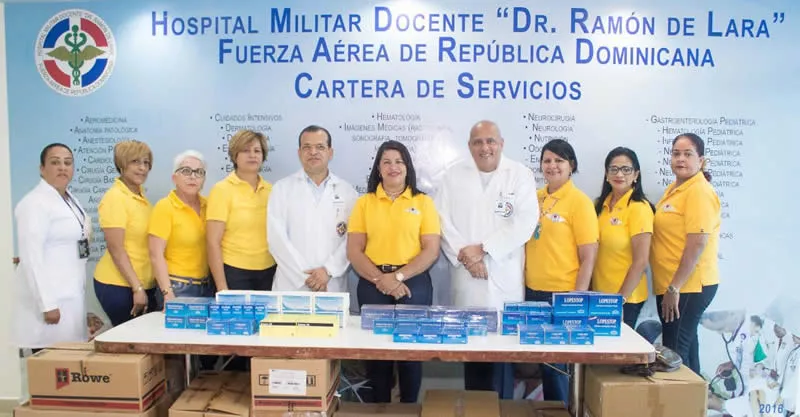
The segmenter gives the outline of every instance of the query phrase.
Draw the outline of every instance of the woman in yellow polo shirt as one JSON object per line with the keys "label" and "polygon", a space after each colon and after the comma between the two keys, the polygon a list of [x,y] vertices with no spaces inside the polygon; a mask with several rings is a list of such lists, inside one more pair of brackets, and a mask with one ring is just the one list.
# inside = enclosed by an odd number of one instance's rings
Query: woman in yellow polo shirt
{"label": "woman in yellow polo shirt", "polygon": [[623,321],[634,329],[642,308],[648,297],[647,281],[644,272],[648,262],[653,226],[653,207],[644,195],[639,161],[635,152],[629,148],[617,147],[609,152],[605,160],[605,176],[601,193],[595,204],[599,227],[599,247],[592,280],[592,290],[608,293],[618,293],[622,295],[625,302],[623,306]]}
{"label": "woman in yellow polo shirt", "polygon": [[654,290],[661,313],[663,345],[677,352],[689,368],[699,374],[700,370],[697,330],[701,317],[714,298],[719,281],[718,263],[717,259],[721,213],[720,201],[710,182],[710,175],[703,170],[705,163],[703,139],[692,133],[678,135],[673,141],[672,148],[671,167],[676,179],[665,191],[656,208],[650,262],[652,270]]}
{"label": "woman in yellow polo shirt", "polygon": [[149,250],[155,276],[165,301],[178,297],[213,297],[215,290],[210,278],[206,253],[205,215],[206,209],[206,200],[200,193],[203,187],[206,175],[205,162],[203,156],[198,151],[188,150],[175,157],[172,180],[176,188],[154,206],[149,225]]}
{"label": "woman in yellow polo shirt", "polygon": [[266,234],[266,222],[267,204],[272,185],[261,178],[260,171],[267,157],[267,138],[262,133],[248,130],[240,130],[230,138],[228,152],[234,171],[216,184],[210,191],[206,216],[207,253],[210,270],[218,290],[271,290],[276,267],[276,263],[269,251]]}
{"label": "woman in yellow polo shirt", "polygon": [[[526,244],[525,279],[527,301],[552,301],[553,292],[585,291],[589,289],[598,246],[598,226],[592,200],[574,185],[571,176],[578,170],[578,161],[573,147],[565,140],[555,139],[544,145],[540,157],[540,164],[547,185],[538,191],[540,214],[537,226],[532,237]],[[568,377],[547,366],[541,366],[544,400],[568,402]],[[553,364],[558,368],[565,372],[566,364]]]}
{"label": "woman in yellow polo shirt", "polygon": [[147,229],[151,212],[151,205],[144,193],[143,186],[152,167],[152,153],[148,145],[139,141],[130,140],[117,143],[114,148],[114,165],[120,175],[104,195],[98,206],[99,223],[105,235],[106,249],[96,267],[94,275],[94,289],[100,304],[114,326],[121,324],[140,314],[160,309],[156,295],[155,282],[148,253],[147,236]]}
{"label": "woman in yellow polo shirt", "polygon": [[[358,199],[349,219],[347,250],[348,257],[359,278],[357,292],[359,307],[368,304],[402,304],[431,305],[433,300],[433,289],[429,269],[438,257],[440,246],[440,228],[439,217],[432,199],[417,189],[415,171],[409,151],[402,143],[395,141],[386,141],[379,147],[367,185],[367,193]],[[394,361],[367,361],[366,370],[367,378],[371,381],[373,401],[379,403],[391,403],[391,393],[395,380],[393,376]],[[417,403],[422,377],[422,366],[420,362],[403,361],[398,363],[401,402]]]}

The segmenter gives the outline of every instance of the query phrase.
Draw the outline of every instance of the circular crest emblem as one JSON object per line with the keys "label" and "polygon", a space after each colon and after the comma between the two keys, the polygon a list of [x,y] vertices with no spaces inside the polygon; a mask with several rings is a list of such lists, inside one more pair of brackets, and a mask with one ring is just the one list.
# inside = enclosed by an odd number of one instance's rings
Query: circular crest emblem
{"label": "circular crest emblem", "polygon": [[72,9],[62,11],[49,19],[40,31],[36,42],[35,57],[37,68],[44,81],[54,90],[66,96],[86,96],[99,88],[107,81],[113,70],[115,61],[116,47],[113,35],[105,22],[96,15],[88,11],[79,9]]}
{"label": "circular crest emblem", "polygon": [[514,208],[512,203],[510,202],[505,202],[503,208],[503,217],[509,217],[513,214]]}
{"label": "circular crest emblem", "polygon": [[344,222],[339,222],[336,226],[336,231],[339,237],[342,237],[347,231],[347,224]]}

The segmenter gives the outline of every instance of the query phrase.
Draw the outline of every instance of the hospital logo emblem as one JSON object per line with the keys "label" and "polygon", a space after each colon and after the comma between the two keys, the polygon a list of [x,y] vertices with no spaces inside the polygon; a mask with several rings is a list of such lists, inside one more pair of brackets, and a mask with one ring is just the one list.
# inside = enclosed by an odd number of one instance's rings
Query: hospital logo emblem
{"label": "hospital logo emblem", "polygon": [[339,237],[340,237],[344,236],[347,231],[347,224],[344,222],[339,222],[336,226],[336,231]]}
{"label": "hospital logo emblem", "polygon": [[506,202],[503,204],[502,211],[502,216],[507,218],[512,216],[514,209],[513,204],[510,202]]}
{"label": "hospital logo emblem", "polygon": [[109,28],[102,19],[90,12],[78,9],[69,9],[61,12],[49,19],[39,32],[35,50],[36,67],[46,84],[63,95],[76,97],[87,95],[95,91],[105,83],[112,73],[115,61],[116,49],[115,41]]}

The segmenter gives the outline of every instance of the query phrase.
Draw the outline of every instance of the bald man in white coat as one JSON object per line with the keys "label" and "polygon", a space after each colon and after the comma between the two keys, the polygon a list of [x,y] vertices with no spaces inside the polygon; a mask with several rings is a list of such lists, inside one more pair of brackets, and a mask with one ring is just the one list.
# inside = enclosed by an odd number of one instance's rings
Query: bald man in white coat
{"label": "bald man in white coat", "polygon": [[[524,301],[524,246],[534,232],[539,213],[535,179],[531,169],[502,155],[504,140],[497,125],[490,121],[481,121],[471,128],[468,144],[472,158],[460,161],[446,171],[435,199],[441,218],[442,230],[442,249],[450,263],[452,299],[455,306],[477,306],[492,307],[502,310],[504,302]],[[510,364],[465,363],[465,390],[495,390],[504,398],[511,398],[513,391],[513,371]]]}

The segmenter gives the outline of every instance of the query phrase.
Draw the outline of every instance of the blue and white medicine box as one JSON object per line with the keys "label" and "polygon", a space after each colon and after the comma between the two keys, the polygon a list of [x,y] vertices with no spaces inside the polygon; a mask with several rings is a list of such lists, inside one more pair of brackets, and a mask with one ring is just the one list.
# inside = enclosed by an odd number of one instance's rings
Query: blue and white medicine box
{"label": "blue and white medicine box", "polygon": [[393,341],[396,343],[417,343],[417,338],[419,333],[417,326],[396,326],[396,327],[393,333]]}
{"label": "blue and white medicine box", "polygon": [[569,333],[567,328],[563,326],[555,325],[549,325],[541,325],[544,331],[544,341],[546,345],[567,345],[569,342]]}
{"label": "blue and white medicine box", "polygon": [[238,304],[231,304],[231,318],[234,319],[240,319],[244,318],[244,304],[240,304],[236,303]]}
{"label": "blue and white medicine box", "polygon": [[582,326],[580,327],[575,327],[569,328],[569,345],[594,345],[594,332],[591,327],[587,326]]}
{"label": "blue and white medicine box", "polygon": [[590,293],[588,313],[589,316],[622,316],[623,306],[622,296],[618,294],[607,294],[595,292]]}
{"label": "blue and white medicine box", "polygon": [[250,292],[245,290],[224,290],[216,293],[215,299],[217,303],[223,303],[230,304],[234,303],[239,304],[244,304],[249,302],[249,298]]}
{"label": "blue and white medicine box", "polygon": [[519,312],[510,312],[504,311],[503,314],[501,335],[514,335],[518,334],[518,328],[519,324],[525,324],[525,313]]}
{"label": "blue and white medicine box", "polygon": [[254,320],[255,318],[255,305],[251,304],[246,304],[242,306],[242,317],[243,319]]}
{"label": "blue and white medicine box", "polygon": [[349,317],[350,300],[349,293],[319,293],[314,295],[314,314],[331,315],[337,315],[339,319],[339,323],[340,327],[345,327]]}
{"label": "blue and white medicine box", "polygon": [[165,316],[165,328],[172,329],[186,329],[186,317],[169,316]]}
{"label": "blue and white medicine box", "polygon": [[485,336],[489,333],[486,317],[482,316],[471,316],[465,323],[467,335],[472,336]]}
{"label": "blue and white medicine box", "polygon": [[451,307],[433,306],[428,309],[429,318],[436,320],[451,319],[462,319],[466,316],[466,311],[464,310]]}
{"label": "blue and white medicine box", "polygon": [[217,320],[211,319],[207,321],[206,332],[209,335],[225,335],[229,334],[229,324],[227,320]]}
{"label": "blue and white medicine box", "polygon": [[541,310],[536,311],[531,311],[525,312],[525,323],[533,325],[542,324],[549,324],[553,323],[553,317],[551,311]]}
{"label": "blue and white medicine box", "polygon": [[441,343],[446,344],[466,344],[468,341],[468,336],[467,329],[463,327],[453,326],[446,326],[442,328],[441,335]]}
{"label": "blue and white medicine box", "polygon": [[222,320],[222,305],[223,304],[213,303],[209,305],[209,318],[212,319],[218,320]]}
{"label": "blue and white medicine box", "polygon": [[257,304],[253,305],[253,319],[256,321],[260,321],[267,317],[268,313],[267,312],[267,306],[263,304]]}
{"label": "blue and white medicine box", "polygon": [[179,298],[175,298],[177,299],[170,300],[165,303],[165,315],[168,317],[185,317],[187,314],[187,305]]}
{"label": "blue and white medicine box", "polygon": [[520,311],[520,306],[525,303],[523,302],[511,301],[506,301],[505,303],[504,301],[503,311],[513,312],[517,312]]}
{"label": "blue and white medicine box", "polygon": [[221,320],[229,320],[235,318],[233,314],[233,308],[234,304],[224,303],[223,304],[219,304],[220,308],[220,314]]}
{"label": "blue and white medicine box", "polygon": [[417,319],[428,318],[428,306],[418,305],[399,304],[395,306],[395,318],[400,319]]}
{"label": "blue and white medicine box", "polygon": [[361,328],[372,330],[375,320],[380,319],[395,319],[395,312],[394,305],[363,305],[360,312],[361,320]]}
{"label": "blue and white medicine box", "polygon": [[481,307],[468,307],[464,309],[466,313],[465,319],[468,319],[473,316],[478,315],[482,316],[486,318],[487,328],[487,332],[497,332],[498,328],[498,313],[497,309],[493,308]]}
{"label": "blue and white medicine box", "polygon": [[589,296],[589,292],[571,292],[569,293],[554,293],[552,306],[553,308],[553,316],[588,316]]}
{"label": "blue and white medicine box", "polygon": [[418,333],[417,338],[417,343],[434,344],[442,344],[442,338],[441,334],[437,332],[438,333]]}
{"label": "blue and white medicine box", "polygon": [[621,317],[592,316],[588,318],[588,324],[594,331],[595,336],[620,336],[622,319]]}
{"label": "blue and white medicine box", "polygon": [[229,321],[228,326],[228,331],[230,335],[241,335],[246,336],[253,335],[257,334],[256,322],[252,320],[242,319],[235,319]]}
{"label": "blue and white medicine box", "polygon": [[209,317],[209,306],[214,300],[213,298],[195,297],[185,298],[184,303],[186,306],[186,313],[188,317]]}
{"label": "blue and white medicine box", "polygon": [[588,322],[588,318],[584,316],[554,316],[553,319],[552,324],[559,325],[567,327],[580,327],[587,326]]}
{"label": "blue and white medicine box", "polygon": [[187,329],[204,330],[206,329],[208,318],[206,317],[190,317],[192,316],[186,318],[187,321],[186,326]]}
{"label": "blue and white medicine box", "polygon": [[281,294],[281,312],[284,314],[311,314],[313,310],[313,293],[309,292],[285,292]]}
{"label": "blue and white medicine box", "polygon": [[545,302],[521,302],[518,307],[518,311],[523,312],[533,312],[543,314],[548,314],[552,315],[553,308],[549,303]]}
{"label": "blue and white medicine box", "polygon": [[250,294],[249,300],[250,304],[257,305],[264,305],[267,313],[281,313],[281,296],[277,293],[261,292]]}
{"label": "blue and white medicine box", "polygon": [[389,318],[379,318],[374,320],[373,327],[373,334],[384,335],[390,335],[394,333],[395,327],[395,319]]}
{"label": "blue and white medicine box", "polygon": [[519,332],[520,344],[542,345],[545,344],[545,333],[544,329],[542,325],[528,324],[520,324],[519,327]]}

